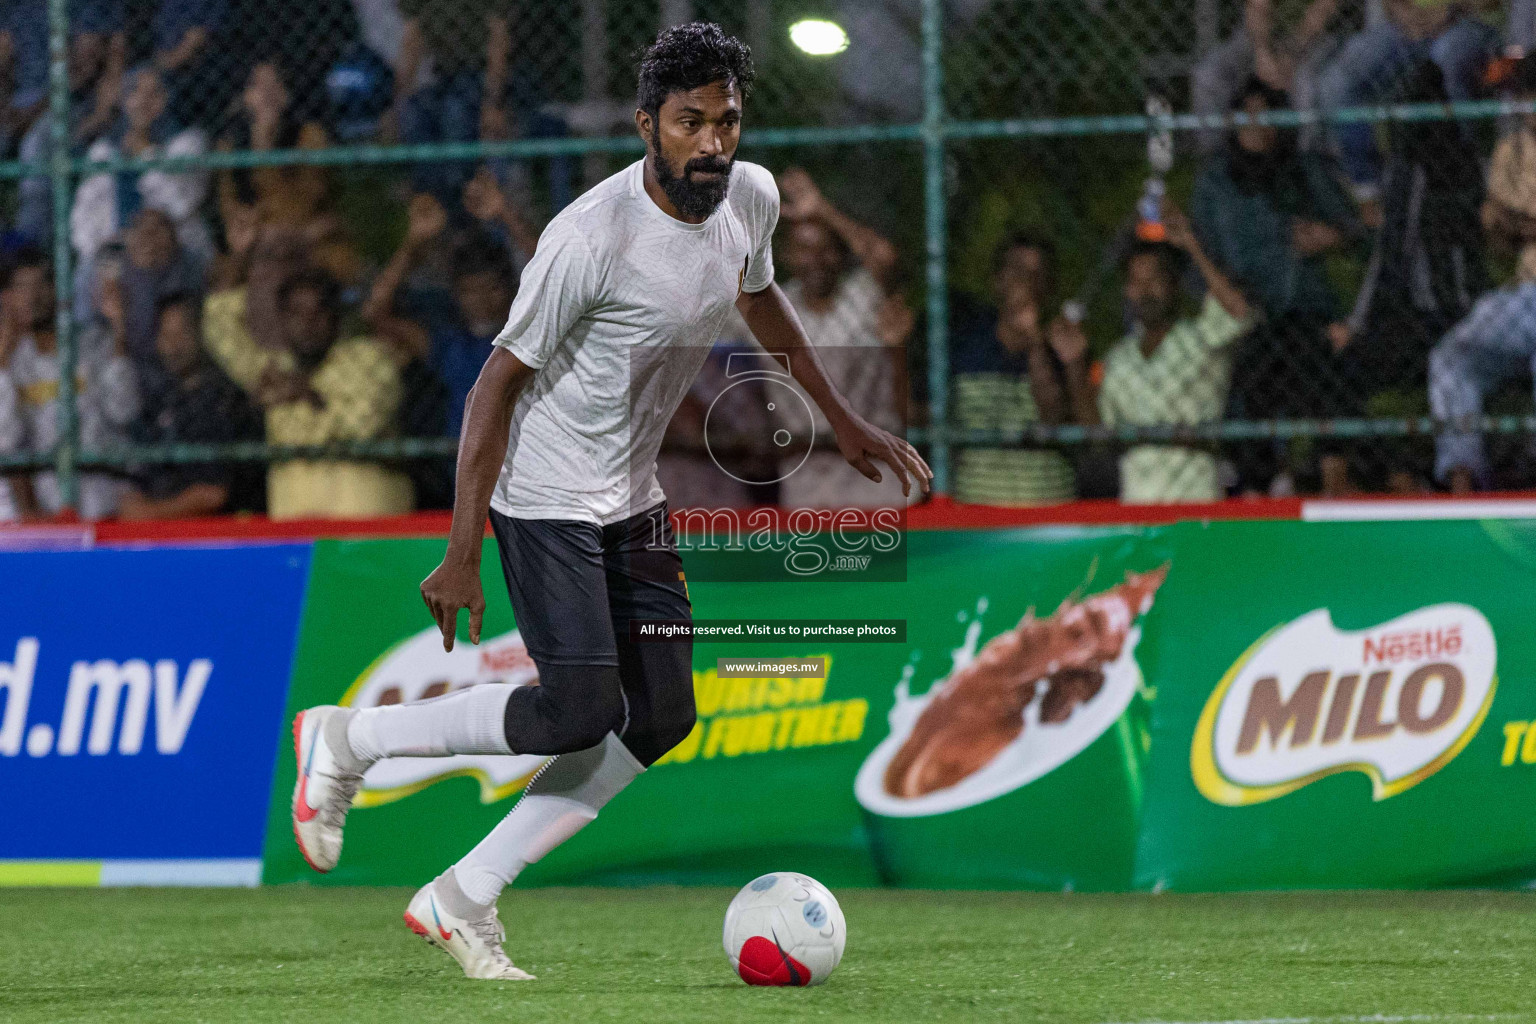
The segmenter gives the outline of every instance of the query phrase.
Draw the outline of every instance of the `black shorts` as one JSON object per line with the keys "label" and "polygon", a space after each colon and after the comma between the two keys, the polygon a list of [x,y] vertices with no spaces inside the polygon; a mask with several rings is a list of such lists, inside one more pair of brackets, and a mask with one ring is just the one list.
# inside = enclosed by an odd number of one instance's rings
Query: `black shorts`
{"label": "black shorts", "polygon": [[534,662],[542,664],[619,666],[619,643],[628,643],[631,619],[691,619],[691,608],[681,560],[676,548],[665,501],[649,510],[608,526],[583,521],[516,519],[489,511],[520,636]]}

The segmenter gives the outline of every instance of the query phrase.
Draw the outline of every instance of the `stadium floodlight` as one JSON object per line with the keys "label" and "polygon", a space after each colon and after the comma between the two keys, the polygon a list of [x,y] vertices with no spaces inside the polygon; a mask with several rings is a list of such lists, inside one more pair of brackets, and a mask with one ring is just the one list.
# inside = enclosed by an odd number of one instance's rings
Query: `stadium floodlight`
{"label": "stadium floodlight", "polygon": [[849,38],[845,30],[838,24],[829,20],[817,19],[803,19],[791,25],[789,29],[789,36],[794,45],[806,54],[816,56],[828,56],[843,52],[849,46]]}

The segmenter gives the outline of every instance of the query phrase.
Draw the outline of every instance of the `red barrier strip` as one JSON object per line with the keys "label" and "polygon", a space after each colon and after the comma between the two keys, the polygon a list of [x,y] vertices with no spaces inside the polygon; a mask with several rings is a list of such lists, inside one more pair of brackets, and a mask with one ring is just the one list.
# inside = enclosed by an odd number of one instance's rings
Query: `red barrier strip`
{"label": "red barrier strip", "polygon": [[1196,504],[1166,505],[1127,505],[1111,500],[1082,501],[1059,505],[1030,508],[1003,508],[955,503],[945,496],[908,510],[908,528],[922,530],[965,529],[1063,525],[1158,525],[1190,520],[1299,519],[1303,502],[1299,499],[1248,499]]}
{"label": "red barrier strip", "polygon": [[[1056,525],[1167,523],[1188,519],[1295,519],[1300,517],[1301,502],[1295,499],[1239,501],[1195,505],[1129,506],[1112,501],[1089,501],[1037,508],[1014,509],[958,504],[943,496],[908,510],[908,528],[919,530],[969,529]],[[197,520],[134,522],[108,521],[94,525],[97,544],[168,541],[287,540],[320,538],[441,537],[447,534],[452,516],[446,512],[430,512],[400,517],[365,520],[303,520],[274,522],[261,517],[217,517]],[[738,514],[744,519],[749,513],[742,509]]]}
{"label": "red barrier strip", "polygon": [[97,543],[104,544],[168,541],[271,540],[304,540],[320,538],[446,537],[451,521],[449,512],[424,512],[406,516],[360,520],[308,520],[274,521],[256,516],[214,517],[204,519],[136,522],[105,521],[95,525]]}
{"label": "red barrier strip", "polygon": [[[961,504],[942,496],[908,510],[907,528],[917,530],[985,529],[1064,525],[1161,525],[1180,521],[1267,520],[1299,520],[1331,518],[1329,508],[1358,508],[1363,501],[1386,509],[1409,502],[1391,497],[1360,499],[1345,503],[1295,499],[1238,499],[1206,504],[1136,506],[1110,501],[1084,501],[1046,507],[1017,509]],[[446,536],[452,518],[449,512],[424,512],[408,516],[365,520],[302,520],[275,522],[256,516],[216,517],[192,520],[133,522],[109,521],[84,527],[65,524],[0,528],[0,549],[8,532],[25,531],[93,532],[97,544],[377,538]],[[1509,502],[1510,516],[1529,516],[1532,494],[1479,494],[1475,500],[1479,516],[1498,511],[1501,502]],[[1468,501],[1444,496],[1412,499],[1418,517],[1433,518],[1436,506],[1443,506],[1445,518],[1465,518],[1457,510]]]}

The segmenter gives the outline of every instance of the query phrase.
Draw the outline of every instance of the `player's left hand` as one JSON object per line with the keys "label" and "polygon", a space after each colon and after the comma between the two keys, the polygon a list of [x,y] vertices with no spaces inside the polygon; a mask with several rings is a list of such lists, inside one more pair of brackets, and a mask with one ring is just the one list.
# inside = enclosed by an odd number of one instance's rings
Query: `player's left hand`
{"label": "player's left hand", "polygon": [[836,427],[836,440],[840,451],[847,461],[869,479],[877,483],[884,478],[874,463],[882,462],[895,472],[902,483],[903,496],[910,496],[914,478],[925,495],[931,492],[932,471],[910,443],[855,416]]}

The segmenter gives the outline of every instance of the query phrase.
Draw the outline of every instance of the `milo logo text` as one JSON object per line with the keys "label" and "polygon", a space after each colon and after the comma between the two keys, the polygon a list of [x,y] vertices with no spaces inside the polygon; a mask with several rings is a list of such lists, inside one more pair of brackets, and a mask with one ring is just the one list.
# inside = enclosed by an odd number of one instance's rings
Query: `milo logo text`
{"label": "milo logo text", "polygon": [[1495,691],[1496,642],[1482,613],[1466,605],[1446,604],[1424,608],[1377,627],[1359,631],[1337,630],[1327,609],[1316,610],[1274,630],[1254,644],[1226,673],[1205,705],[1191,749],[1192,774],[1198,790],[1213,802],[1236,807],[1275,799],[1332,773],[1356,770],[1370,777],[1376,801],[1401,793],[1436,772],[1459,753],[1483,721]]}

